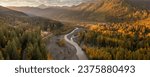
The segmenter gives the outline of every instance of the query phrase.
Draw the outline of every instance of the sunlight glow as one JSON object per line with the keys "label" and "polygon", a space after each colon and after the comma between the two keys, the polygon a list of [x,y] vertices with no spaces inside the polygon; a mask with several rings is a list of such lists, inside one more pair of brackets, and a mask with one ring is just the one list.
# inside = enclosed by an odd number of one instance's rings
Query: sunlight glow
{"label": "sunlight glow", "polygon": [[3,6],[38,6],[42,4],[44,4],[48,6],[69,6],[78,4],[82,2],[89,1],[87,0],[0,0],[0,5]]}

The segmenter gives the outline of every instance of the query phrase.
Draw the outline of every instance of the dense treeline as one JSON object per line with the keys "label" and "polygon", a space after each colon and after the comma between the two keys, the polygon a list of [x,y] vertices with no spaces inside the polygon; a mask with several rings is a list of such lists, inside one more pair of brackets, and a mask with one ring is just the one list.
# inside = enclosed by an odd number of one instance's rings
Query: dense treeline
{"label": "dense treeline", "polygon": [[150,28],[147,27],[143,25],[136,25],[129,23],[118,23],[116,24],[109,24],[99,25],[89,26],[87,30],[79,33],[79,42],[84,44],[83,47],[83,48],[90,59],[150,59]]}
{"label": "dense treeline", "polygon": [[40,31],[41,32],[40,28],[36,28],[32,29],[34,28],[24,27],[17,27],[7,26],[6,24],[2,24],[1,22],[0,27],[0,59],[13,60],[25,59],[29,60],[32,59],[36,60],[36,59],[40,60],[43,59],[47,59],[47,54],[46,50],[45,45],[42,40]]}

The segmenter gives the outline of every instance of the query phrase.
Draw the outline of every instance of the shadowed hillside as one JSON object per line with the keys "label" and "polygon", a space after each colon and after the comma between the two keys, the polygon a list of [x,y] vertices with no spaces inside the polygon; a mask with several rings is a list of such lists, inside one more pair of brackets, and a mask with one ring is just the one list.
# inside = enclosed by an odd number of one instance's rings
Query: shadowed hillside
{"label": "shadowed hillside", "polygon": [[150,0],[127,0],[130,1],[134,6],[139,7],[143,9],[147,9],[150,10]]}

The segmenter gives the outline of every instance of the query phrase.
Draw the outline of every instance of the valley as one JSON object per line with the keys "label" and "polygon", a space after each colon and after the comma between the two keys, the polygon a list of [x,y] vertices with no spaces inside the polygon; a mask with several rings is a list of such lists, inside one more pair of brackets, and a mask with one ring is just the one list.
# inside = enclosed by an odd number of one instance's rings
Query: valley
{"label": "valley", "polygon": [[0,6],[0,59],[11,60],[17,59],[18,60],[60,60],[149,60],[150,58],[150,4],[149,6],[150,0],[92,0],[88,0],[77,5],[69,6],[47,6],[43,4],[36,7],[32,7],[26,6],[22,7],[12,6],[8,6],[6,7]]}

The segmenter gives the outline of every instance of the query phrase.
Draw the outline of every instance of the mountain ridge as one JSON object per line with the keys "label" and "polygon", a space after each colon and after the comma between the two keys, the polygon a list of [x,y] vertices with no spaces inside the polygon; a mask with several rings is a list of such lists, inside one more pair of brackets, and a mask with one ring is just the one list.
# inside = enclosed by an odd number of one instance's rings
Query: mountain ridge
{"label": "mountain ridge", "polygon": [[36,7],[43,9],[47,8],[49,7],[44,4],[42,4]]}
{"label": "mountain ridge", "polygon": [[[28,13],[48,18],[52,18],[58,20],[71,20],[88,21],[95,21],[100,22],[100,21],[104,22],[111,21],[122,21],[127,20],[128,22],[128,19],[135,20],[139,18],[142,13],[143,10],[140,8],[133,6],[136,5],[130,2],[132,1],[128,0],[95,0],[93,1],[85,2],[75,6],[69,7],[51,7],[44,9],[33,8],[28,11]],[[140,14],[136,17],[132,16],[138,11],[139,13]],[[26,12],[26,11],[20,8],[19,11],[21,11]],[[16,10],[18,9],[16,8],[11,8]]]}
{"label": "mountain ridge", "polygon": [[21,12],[14,10],[1,6],[0,7],[0,14],[6,15],[4,14],[15,16],[19,16],[17,17],[22,16],[28,16],[28,15],[22,12]]}

